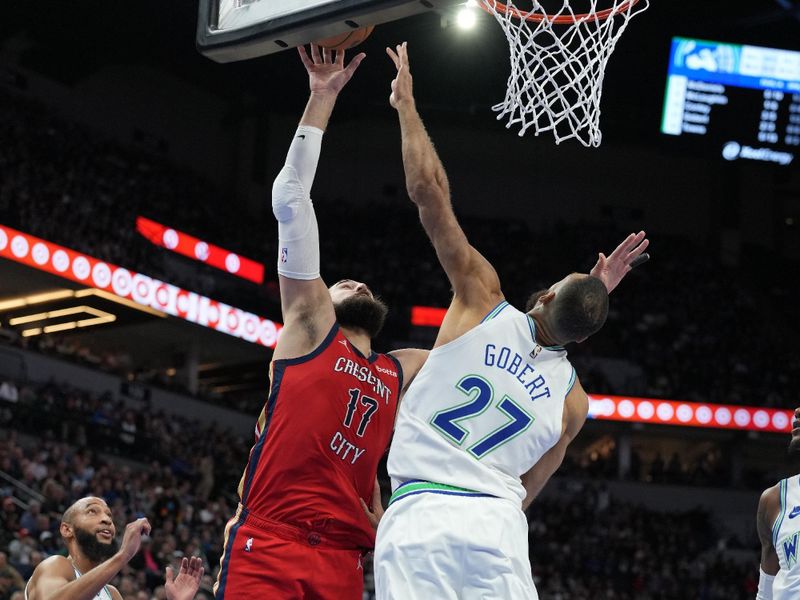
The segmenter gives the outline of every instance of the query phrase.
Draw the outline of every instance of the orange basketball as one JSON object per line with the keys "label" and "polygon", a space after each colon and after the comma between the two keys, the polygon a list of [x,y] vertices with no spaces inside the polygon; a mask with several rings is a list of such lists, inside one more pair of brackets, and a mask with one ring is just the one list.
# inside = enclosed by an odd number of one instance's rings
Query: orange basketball
{"label": "orange basketball", "polygon": [[319,46],[332,50],[345,50],[353,47],[361,43],[372,33],[374,26],[370,25],[362,28],[357,29],[334,36],[315,42]]}

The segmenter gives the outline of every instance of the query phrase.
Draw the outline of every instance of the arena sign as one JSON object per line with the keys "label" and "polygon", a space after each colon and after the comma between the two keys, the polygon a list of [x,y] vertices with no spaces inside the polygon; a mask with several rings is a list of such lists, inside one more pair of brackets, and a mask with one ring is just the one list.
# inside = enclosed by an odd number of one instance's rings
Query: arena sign
{"label": "arena sign", "polygon": [[281,324],[136,272],[102,261],[81,253],[13,229],[0,224],[0,256],[64,278],[80,284],[104,290],[142,305],[205,327],[257,344],[274,348],[278,338]]}
{"label": "arena sign", "polygon": [[231,274],[251,281],[258,284],[264,283],[264,265],[248,258],[243,257],[213,244],[207,242],[139,215],[136,220],[136,229],[141,235],[154,244],[187,257],[204,263]]}
{"label": "arena sign", "polygon": [[793,411],[733,405],[687,402],[668,400],[593,395],[589,394],[589,418],[638,423],[753,431],[780,433],[789,433],[792,429]]}

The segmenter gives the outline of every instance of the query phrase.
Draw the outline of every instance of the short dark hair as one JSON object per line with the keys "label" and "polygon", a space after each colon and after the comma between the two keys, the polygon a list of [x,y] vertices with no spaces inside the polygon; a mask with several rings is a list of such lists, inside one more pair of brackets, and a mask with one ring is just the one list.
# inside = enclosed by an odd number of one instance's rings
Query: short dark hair
{"label": "short dark hair", "polygon": [[552,320],[556,335],[565,342],[570,342],[585,339],[600,330],[607,319],[609,302],[606,286],[600,279],[591,276],[569,281],[563,285],[554,298],[553,315]]}

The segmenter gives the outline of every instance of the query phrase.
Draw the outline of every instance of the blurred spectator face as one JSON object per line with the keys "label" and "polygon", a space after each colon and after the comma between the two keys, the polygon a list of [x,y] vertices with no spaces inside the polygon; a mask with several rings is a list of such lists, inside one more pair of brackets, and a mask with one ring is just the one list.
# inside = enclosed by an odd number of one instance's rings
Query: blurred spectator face
{"label": "blurred spectator face", "polygon": [[7,497],[3,499],[2,508],[5,513],[14,513],[16,510],[16,508],[12,498],[11,497]]}

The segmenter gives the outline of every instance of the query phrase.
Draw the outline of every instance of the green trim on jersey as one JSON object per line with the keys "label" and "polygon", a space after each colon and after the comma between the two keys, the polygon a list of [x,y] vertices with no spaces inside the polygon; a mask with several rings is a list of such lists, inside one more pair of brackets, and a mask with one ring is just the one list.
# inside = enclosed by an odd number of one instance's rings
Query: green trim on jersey
{"label": "green trim on jersey", "polygon": [[494,318],[499,315],[499,313],[509,305],[508,301],[503,300],[489,313],[482,319],[481,323],[483,323],[493,319]]}
{"label": "green trim on jersey", "polygon": [[452,492],[467,496],[488,496],[485,493],[449,485],[423,481],[404,483],[394,492],[390,498],[387,508],[394,502],[407,496],[423,492]]}

